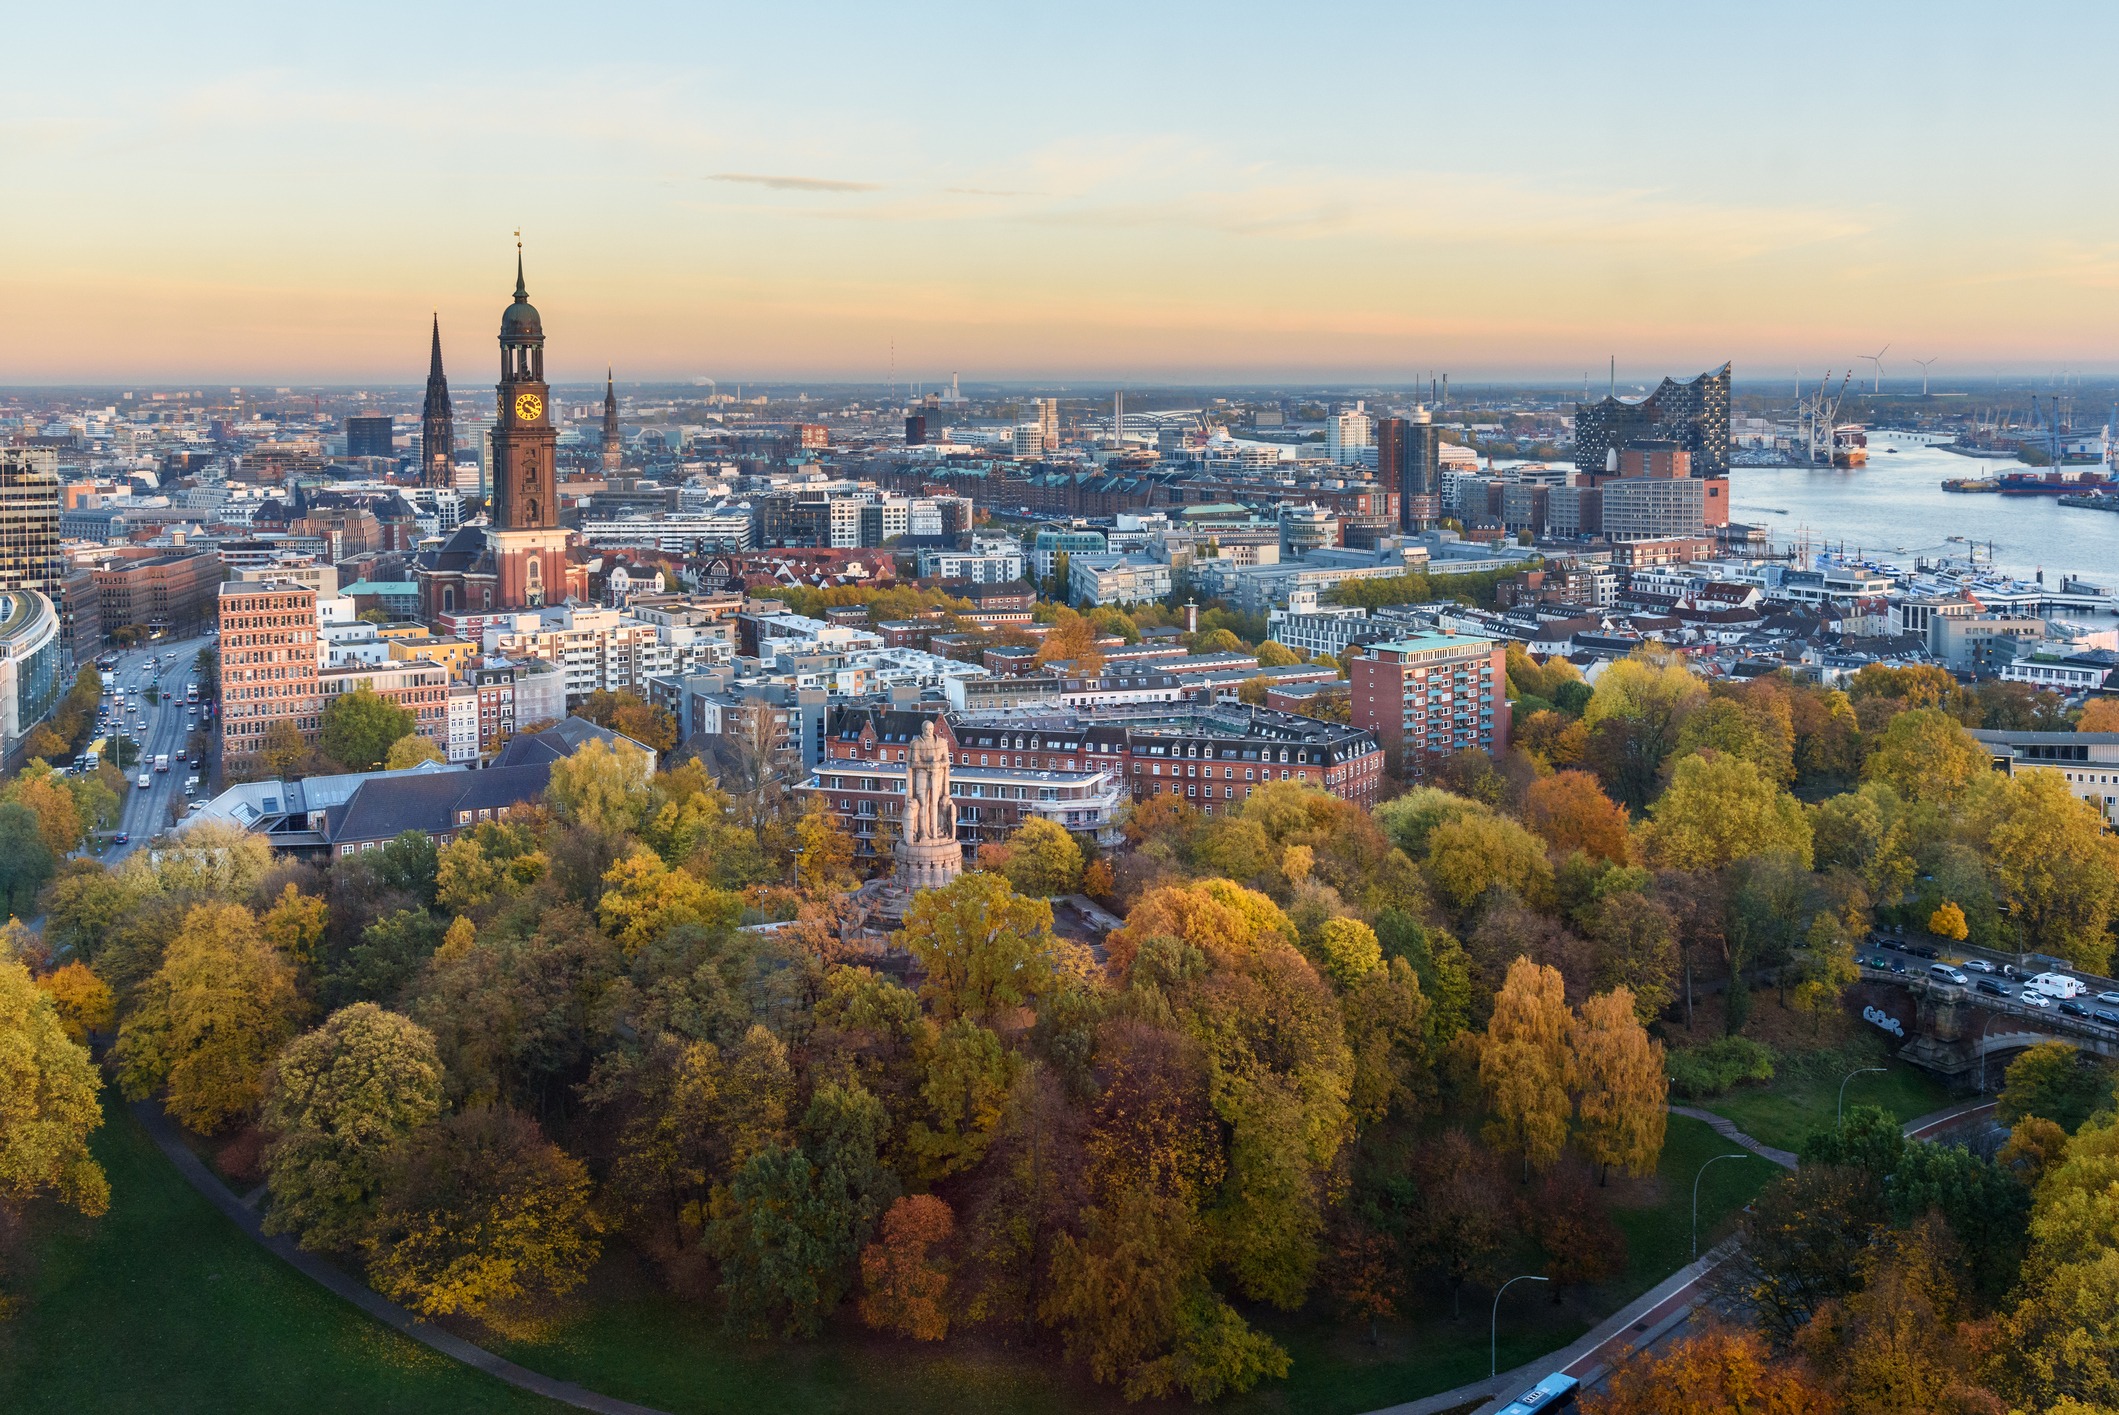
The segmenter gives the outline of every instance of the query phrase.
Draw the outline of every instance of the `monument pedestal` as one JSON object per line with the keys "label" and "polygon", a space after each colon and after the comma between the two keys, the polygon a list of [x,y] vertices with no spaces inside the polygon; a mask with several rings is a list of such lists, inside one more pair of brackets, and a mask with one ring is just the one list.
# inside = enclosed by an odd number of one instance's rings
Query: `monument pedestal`
{"label": "monument pedestal", "polygon": [[896,883],[907,892],[944,887],[958,877],[963,867],[962,846],[954,839],[931,839],[914,842],[902,839],[895,845]]}

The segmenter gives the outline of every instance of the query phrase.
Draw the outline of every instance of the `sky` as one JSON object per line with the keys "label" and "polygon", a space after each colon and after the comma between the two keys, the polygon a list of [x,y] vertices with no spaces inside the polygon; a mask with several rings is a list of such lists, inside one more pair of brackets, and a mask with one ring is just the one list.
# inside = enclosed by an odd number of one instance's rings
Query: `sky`
{"label": "sky", "polygon": [[1613,356],[1624,384],[1736,362],[1738,378],[1818,375],[1881,349],[1892,380],[2027,372],[2119,369],[2119,193],[2103,172],[2119,126],[2100,64],[2119,39],[2119,6],[2080,4],[1378,4],[748,4],[117,4],[11,8],[0,130],[0,382],[417,382],[438,311],[452,379],[475,383],[491,365],[519,230],[555,380],[750,380],[1300,381],[1603,377]]}

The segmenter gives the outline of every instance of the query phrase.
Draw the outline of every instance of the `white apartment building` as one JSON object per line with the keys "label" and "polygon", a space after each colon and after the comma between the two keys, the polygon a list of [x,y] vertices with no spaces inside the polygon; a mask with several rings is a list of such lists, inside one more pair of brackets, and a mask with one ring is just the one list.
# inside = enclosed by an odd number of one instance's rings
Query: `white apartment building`
{"label": "white apartment building", "polygon": [[[594,546],[617,545],[652,545],[663,551],[684,551],[696,542],[730,545],[742,549],[753,548],[753,517],[747,506],[717,508],[700,512],[681,512],[653,515],[630,515],[584,521],[582,532],[585,543]],[[835,503],[833,523],[835,537],[839,518]]]}
{"label": "white apartment building", "polygon": [[675,655],[658,634],[657,627],[609,608],[555,607],[543,610],[497,616],[484,630],[485,651],[513,658],[536,658],[555,664],[564,676],[565,699],[571,705],[598,691],[630,691],[646,697],[648,677],[669,672]]}
{"label": "white apartment building", "polygon": [[1353,410],[1340,412],[1329,418],[1326,425],[1326,452],[1330,461],[1339,465],[1361,463],[1363,452],[1373,446],[1373,420],[1358,406]]}
{"label": "white apartment building", "polygon": [[1076,605],[1096,605],[1134,603],[1163,598],[1171,592],[1173,571],[1170,565],[1143,554],[1105,554],[1070,555],[1068,597]]}
{"label": "white apartment building", "polygon": [[1013,583],[1024,578],[1025,555],[1018,544],[1014,549],[967,551],[924,549],[920,552],[918,566],[920,577],[946,581],[997,584]]}
{"label": "white apartment building", "polygon": [[1348,648],[1364,633],[1373,634],[1367,610],[1356,607],[1317,605],[1314,590],[1292,595],[1290,608],[1271,610],[1268,614],[1268,637],[1291,649],[1313,656],[1323,654],[1342,660]]}
{"label": "white apartment building", "polygon": [[447,737],[445,748],[448,761],[452,763],[475,763],[480,758],[480,691],[475,685],[465,682],[453,682],[448,685],[445,705]]}

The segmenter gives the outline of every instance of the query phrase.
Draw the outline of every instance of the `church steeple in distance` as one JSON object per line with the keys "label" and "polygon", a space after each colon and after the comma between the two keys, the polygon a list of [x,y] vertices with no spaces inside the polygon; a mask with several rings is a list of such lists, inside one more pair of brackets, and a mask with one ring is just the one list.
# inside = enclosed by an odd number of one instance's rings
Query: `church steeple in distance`
{"label": "church steeple in distance", "polygon": [[601,456],[602,466],[606,473],[618,472],[622,464],[622,446],[612,369],[607,364],[607,385],[603,414]]}
{"label": "church steeple in distance", "polygon": [[421,418],[421,452],[420,485],[432,488],[449,488],[454,482],[454,451],[453,408],[443,367],[437,313],[434,318],[429,372]]}

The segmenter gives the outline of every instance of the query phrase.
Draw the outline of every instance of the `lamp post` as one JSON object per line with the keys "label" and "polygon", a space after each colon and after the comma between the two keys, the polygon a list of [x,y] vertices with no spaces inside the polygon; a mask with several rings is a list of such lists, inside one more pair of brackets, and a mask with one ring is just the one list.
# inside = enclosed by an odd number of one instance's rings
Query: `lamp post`
{"label": "lamp post", "polygon": [[1502,1294],[1516,1282],[1525,1280],[1545,1282],[1551,1280],[1541,1275],[1519,1275],[1508,1280],[1496,1292],[1490,1326],[1490,1379],[1497,1378],[1497,1340],[1498,1306]]}
{"label": "lamp post", "polygon": [[1746,1151],[1726,1153],[1712,1157],[1702,1165],[1695,1179],[1692,1212],[1692,1233],[1691,1256],[1696,1261],[1699,1255],[1698,1242],[1698,1200],[1700,1183],[1704,1176],[1706,1170],[1712,1163],[1727,1159],[1764,1158]]}
{"label": "lamp post", "polygon": [[1836,1119],[1836,1127],[1843,1125],[1844,1109],[1844,1094],[1847,1083],[1856,1076],[1863,1074],[1884,1072],[1888,1068],[1878,1067],[1856,1069],[1844,1077],[1839,1092],[1839,1098]]}

